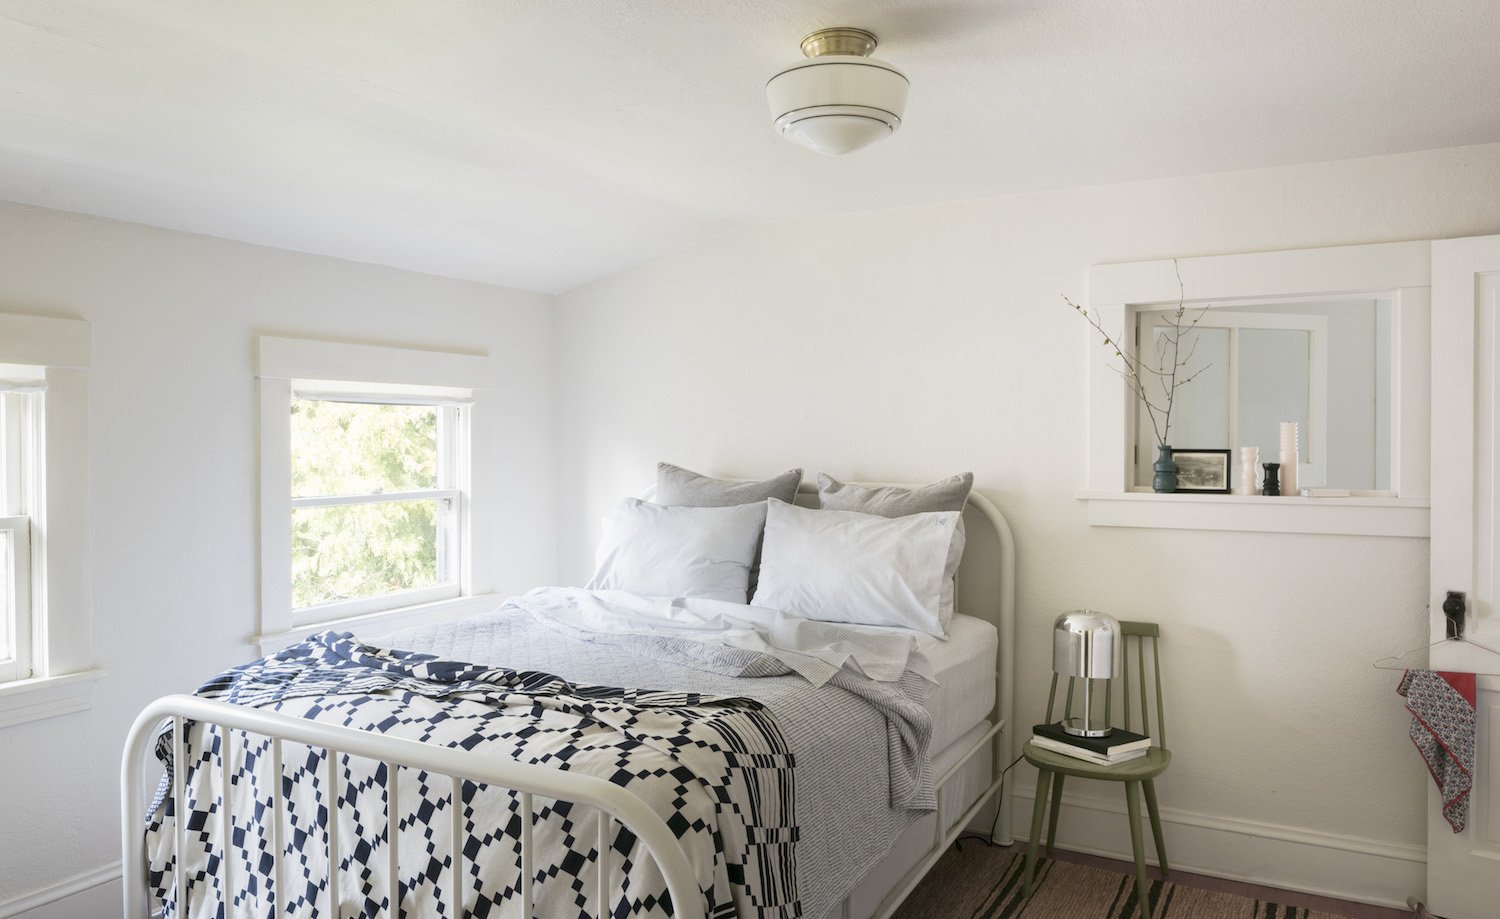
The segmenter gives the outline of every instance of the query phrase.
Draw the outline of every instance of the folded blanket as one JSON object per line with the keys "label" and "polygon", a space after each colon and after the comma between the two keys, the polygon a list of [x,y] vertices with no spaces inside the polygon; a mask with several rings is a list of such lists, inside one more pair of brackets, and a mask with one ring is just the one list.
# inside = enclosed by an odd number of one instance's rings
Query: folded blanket
{"label": "folded blanket", "polygon": [[1461,832],[1466,827],[1475,761],[1475,731],[1476,679],[1474,674],[1407,669],[1396,691],[1406,698],[1406,708],[1412,715],[1410,737],[1427,765],[1441,795],[1443,815],[1455,832]]}

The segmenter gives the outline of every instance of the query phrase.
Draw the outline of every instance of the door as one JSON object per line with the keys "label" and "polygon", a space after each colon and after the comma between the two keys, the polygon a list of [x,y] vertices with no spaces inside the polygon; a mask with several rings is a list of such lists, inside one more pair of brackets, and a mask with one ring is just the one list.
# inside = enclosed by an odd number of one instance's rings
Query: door
{"label": "door", "polygon": [[[1432,486],[1430,576],[1431,642],[1443,639],[1445,623],[1441,608],[1450,590],[1466,594],[1466,637],[1500,649],[1500,531],[1500,500],[1496,489],[1500,479],[1500,387],[1500,236],[1438,241],[1433,244],[1432,302]],[[1500,913],[1500,678],[1480,675],[1477,688],[1475,768],[1468,823],[1463,833],[1454,833],[1441,814],[1435,786],[1428,782],[1428,908],[1446,919],[1491,919]],[[1463,642],[1444,642],[1431,650],[1432,668],[1489,675],[1500,672],[1500,657]]]}

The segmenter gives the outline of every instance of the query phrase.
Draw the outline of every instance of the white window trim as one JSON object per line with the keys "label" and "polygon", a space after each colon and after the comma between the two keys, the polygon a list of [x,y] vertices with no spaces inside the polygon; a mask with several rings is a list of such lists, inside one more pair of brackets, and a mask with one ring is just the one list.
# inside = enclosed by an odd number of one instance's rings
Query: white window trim
{"label": "white window trim", "polygon": [[1087,332],[1089,414],[1086,488],[1079,491],[1091,525],[1427,538],[1430,484],[1430,324],[1431,242],[1420,241],[1268,252],[1092,266],[1088,304],[1105,331],[1131,348],[1134,309],[1177,303],[1179,270],[1190,302],[1352,298],[1388,299],[1391,303],[1392,391],[1391,495],[1345,498],[1275,497],[1227,495],[1160,495],[1130,487],[1135,406],[1091,328],[1083,327],[1080,338]]}
{"label": "white window trim", "polygon": [[0,684],[0,727],[91,709],[94,687],[107,673],[95,666],[92,630],[89,500],[88,377],[92,362],[92,331],[86,321],[0,313],[0,363],[45,367],[46,398],[37,452],[43,499],[31,520],[31,584],[33,643],[31,678]]}
{"label": "white window trim", "polygon": [[[448,608],[467,609],[475,599],[489,595],[488,571],[475,571],[474,559],[490,557],[486,547],[476,551],[472,469],[484,467],[474,462],[474,451],[482,440],[473,436],[472,427],[490,384],[489,361],[485,356],[357,344],[260,336],[257,361],[260,393],[261,632],[251,640],[263,648],[281,646],[320,629],[358,627],[364,632],[411,618],[416,611],[429,618],[443,614]],[[471,487],[460,496],[454,525],[462,527],[459,586],[444,585],[322,607],[330,616],[310,622],[307,610],[293,611],[291,600],[291,492],[289,403],[294,391],[380,396],[403,396],[414,402],[471,402],[467,449],[454,449],[458,481],[468,481]],[[449,431],[450,436],[461,437],[463,432]]]}

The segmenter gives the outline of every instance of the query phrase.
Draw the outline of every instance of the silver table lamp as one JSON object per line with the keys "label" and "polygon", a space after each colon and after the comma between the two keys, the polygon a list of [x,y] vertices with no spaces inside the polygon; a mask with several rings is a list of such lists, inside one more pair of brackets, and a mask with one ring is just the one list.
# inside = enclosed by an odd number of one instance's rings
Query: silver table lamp
{"label": "silver table lamp", "polygon": [[1079,610],[1066,613],[1058,617],[1054,625],[1053,671],[1060,675],[1083,679],[1083,713],[1081,718],[1068,718],[1060,724],[1066,733],[1083,737],[1107,737],[1113,730],[1107,723],[1096,728],[1092,721],[1091,691],[1093,679],[1111,679],[1120,669],[1123,650],[1119,622],[1109,615],[1089,610]]}

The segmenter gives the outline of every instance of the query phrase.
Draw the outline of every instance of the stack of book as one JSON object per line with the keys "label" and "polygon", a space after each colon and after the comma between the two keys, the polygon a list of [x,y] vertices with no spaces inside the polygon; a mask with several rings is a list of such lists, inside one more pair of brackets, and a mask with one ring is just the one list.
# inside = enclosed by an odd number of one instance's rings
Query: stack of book
{"label": "stack of book", "polygon": [[1149,737],[1114,727],[1109,735],[1101,737],[1083,737],[1066,733],[1060,724],[1034,724],[1032,743],[1043,749],[1101,765],[1111,765],[1143,757],[1148,753],[1151,742]]}

